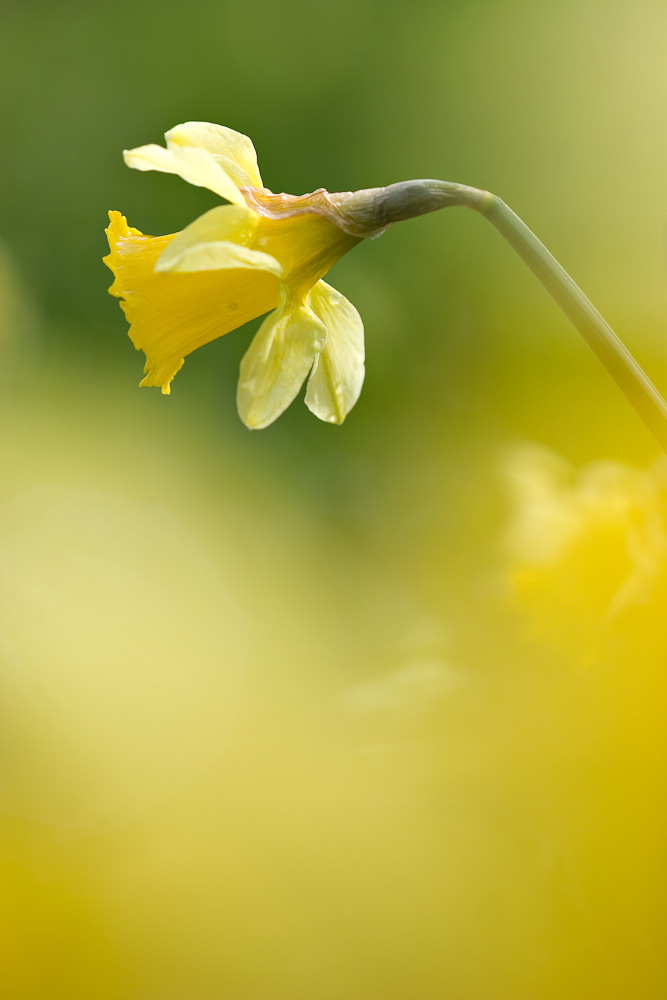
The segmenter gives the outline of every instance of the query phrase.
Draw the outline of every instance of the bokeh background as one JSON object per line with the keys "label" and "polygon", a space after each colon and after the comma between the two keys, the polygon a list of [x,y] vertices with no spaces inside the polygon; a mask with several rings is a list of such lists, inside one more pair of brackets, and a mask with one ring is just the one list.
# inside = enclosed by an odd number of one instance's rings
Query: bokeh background
{"label": "bokeh background", "polygon": [[238,365],[255,323],[190,355],[167,397],[137,386],[142,369],[102,264],[106,211],[118,208],[144,233],[177,231],[217,201],[174,177],[128,171],[119,154],[190,118],[221,122],[253,137],[265,181],[275,191],[347,190],[429,175],[485,187],[505,198],[567,267],[665,392],[667,385],[667,304],[664,251],[667,202],[667,7],[659,0],[333,0],[321,5],[294,0],[114,0],[2,0],[0,31],[0,491],[1,995],[9,1000],[493,1000],[663,997],[667,988],[665,851],[667,462],[608,376],[518,259],[481,218],[458,209],[403,223],[339,261],[330,278],[360,309],[367,332],[367,381],[361,399],[342,428],[319,423],[298,400],[273,427],[249,433],[237,418],[234,399]]}

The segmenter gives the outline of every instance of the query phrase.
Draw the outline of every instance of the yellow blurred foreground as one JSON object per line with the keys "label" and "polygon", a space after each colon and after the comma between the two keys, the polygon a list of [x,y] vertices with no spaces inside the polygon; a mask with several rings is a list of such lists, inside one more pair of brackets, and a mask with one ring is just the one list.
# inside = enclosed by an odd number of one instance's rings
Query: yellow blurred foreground
{"label": "yellow blurred foreground", "polygon": [[425,564],[406,577],[391,521],[384,529],[383,559],[373,560],[320,522],[295,490],[246,464],[236,448],[213,466],[201,425],[184,426],[108,380],[87,387],[66,369],[56,381],[8,392],[1,413],[0,620],[2,723],[2,998],[20,1000],[470,1000],[661,997],[665,986],[665,639],[667,475],[664,462],[644,472],[607,462],[576,470],[539,445],[514,446],[501,455],[499,476],[510,496],[506,527],[493,544],[471,536],[471,558],[484,564],[477,589],[454,605],[441,599]]}

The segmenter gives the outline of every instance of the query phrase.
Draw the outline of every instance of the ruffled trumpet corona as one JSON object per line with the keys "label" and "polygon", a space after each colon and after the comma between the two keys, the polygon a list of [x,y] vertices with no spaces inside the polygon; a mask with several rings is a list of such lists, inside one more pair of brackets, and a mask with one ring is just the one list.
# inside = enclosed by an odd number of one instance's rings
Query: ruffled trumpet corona
{"label": "ruffled trumpet corona", "polygon": [[268,312],[241,362],[237,396],[239,415],[249,428],[266,428],[288,407],[308,377],[304,402],[323,421],[340,424],[358,399],[364,376],[364,331],[359,313],[345,297],[321,279],[335,262],[363,239],[379,236],[390,224],[453,205],[476,209],[493,224],[538,278],[592,348],[662,446],[667,452],[667,404],[628,351],[583,293],[524,223],[497,196],[479,188],[438,180],[416,180],[352,192],[329,193],[324,188],[302,196],[275,194],[263,186],[254,147],[249,137],[221,125],[189,121],[166,132],[166,147],[151,144],[123,152],[129,167],[176,174],[193,185],[209,188],[227,203],[205,213],[179,233],[156,238],[129,227],[121,213],[109,212],[109,255],[103,259],[115,276],[109,292],[120,299],[135,347],[147,356],[142,385],[160,387],[165,394],[188,353]]}

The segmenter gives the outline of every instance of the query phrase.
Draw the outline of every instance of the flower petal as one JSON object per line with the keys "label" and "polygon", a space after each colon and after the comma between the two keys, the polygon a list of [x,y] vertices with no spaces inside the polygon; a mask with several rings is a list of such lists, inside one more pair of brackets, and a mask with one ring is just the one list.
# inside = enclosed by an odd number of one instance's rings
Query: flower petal
{"label": "flower petal", "polygon": [[341,256],[361,241],[346,233],[328,220],[316,214],[307,212],[283,218],[260,218],[256,239],[253,245],[268,253],[280,262],[286,275],[285,282],[293,291],[296,297],[303,296],[333,265]]}
{"label": "flower petal", "polygon": [[156,263],[155,272],[170,272],[181,273],[240,268],[258,269],[270,272],[280,278],[284,274],[281,265],[270,255],[227,241],[211,241],[186,248],[177,255],[171,257],[167,264],[162,263],[162,255]]}
{"label": "flower petal", "polygon": [[185,356],[204,344],[223,335],[275,307],[278,300],[279,280],[267,270],[244,267],[192,273],[161,274],[154,271],[157,260],[174,236],[148,237],[127,226],[126,219],[117,212],[110,212],[110,225],[107,231],[111,253],[104,260],[113,272],[115,279],[109,291],[123,300],[121,304],[130,325],[130,336],[136,348],[146,354],[145,377],[141,384],[161,386],[163,392],[169,392],[169,384],[182,365]]}
{"label": "flower petal", "polygon": [[315,315],[323,322],[327,331],[326,344],[316,360],[309,380],[305,397],[306,406],[323,421],[340,424],[358,399],[364,379],[364,333],[362,320],[356,308],[339,292],[321,280],[309,292],[306,301]]}
{"label": "flower petal", "polygon": [[154,144],[150,144],[122,152],[127,165],[138,170],[153,170],[176,174],[195,186],[206,187],[228,201],[241,206],[245,206],[245,202],[239,189],[214,156],[200,148],[188,147],[169,149]]}
{"label": "flower petal", "polygon": [[324,346],[327,334],[325,327],[306,304],[281,304],[262,324],[241,362],[237,396],[238,412],[243,421],[250,429],[260,429],[272,423],[295,398],[316,358]]}
{"label": "flower petal", "polygon": [[260,217],[248,208],[235,205],[225,205],[216,207],[206,212],[180,232],[175,235],[161,257],[157,270],[168,269],[168,264],[185,250],[198,244],[213,241],[228,241],[244,245],[250,245],[256,233]]}
{"label": "flower petal", "polygon": [[252,240],[260,218],[249,209],[233,205],[214,207],[173,238],[156,262],[155,270],[159,272],[183,272],[244,267],[264,269],[282,278],[283,268],[271,255],[251,249],[248,245]]}
{"label": "flower petal", "polygon": [[228,127],[206,122],[187,122],[176,126],[165,134],[168,149],[183,147],[197,147],[205,150],[214,155],[220,164],[238,185],[259,188],[263,186],[258,167],[256,153],[252,142],[249,137]]}

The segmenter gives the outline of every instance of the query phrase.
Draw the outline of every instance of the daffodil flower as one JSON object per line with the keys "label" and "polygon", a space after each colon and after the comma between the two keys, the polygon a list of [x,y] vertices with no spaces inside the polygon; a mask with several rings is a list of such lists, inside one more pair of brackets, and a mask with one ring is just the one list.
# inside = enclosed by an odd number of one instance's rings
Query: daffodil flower
{"label": "daffodil flower", "polygon": [[174,173],[193,184],[209,188],[228,202],[205,213],[180,233],[161,237],[146,236],[129,226],[121,213],[111,212],[107,231],[111,253],[104,259],[115,275],[109,292],[119,297],[130,326],[130,338],[146,356],[144,386],[159,386],[165,394],[188,353],[256,317],[268,312],[242,360],[237,398],[240,416],[249,428],[263,428],[276,419],[293,400],[308,376],[305,404],[322,420],[340,424],[359,396],[364,376],[363,323],[354,305],[321,278],[337,260],[361,240],[349,222],[345,227],[334,197],[322,191],[300,197],[273,194],[263,186],[253,145],[248,137],[223,126],[190,121],[166,133],[167,148],[152,144],[124,152],[126,164],[137,169]]}
{"label": "daffodil flower", "polygon": [[329,193],[323,189],[301,196],[273,193],[262,185],[254,145],[248,137],[225,126],[189,121],[166,132],[166,148],[150,144],[123,153],[129,167],[176,174],[193,185],[207,187],[227,202],[205,213],[180,233],[153,238],[129,227],[120,212],[110,212],[108,265],[115,275],[109,292],[121,299],[134,345],[147,355],[143,385],[160,386],[166,394],[187,353],[268,312],[241,363],[237,400],[240,416],[249,428],[266,428],[287,408],[308,377],[305,403],[322,420],[340,424],[359,396],[364,376],[363,324],[355,307],[321,279],[336,261],[363,238],[379,236],[390,224],[453,205],[475,209],[491,222],[543,284],[599,358],[667,453],[667,403],[601,315],[533,233],[495,194],[472,187],[439,180],[415,180],[355,192]]}

